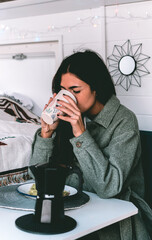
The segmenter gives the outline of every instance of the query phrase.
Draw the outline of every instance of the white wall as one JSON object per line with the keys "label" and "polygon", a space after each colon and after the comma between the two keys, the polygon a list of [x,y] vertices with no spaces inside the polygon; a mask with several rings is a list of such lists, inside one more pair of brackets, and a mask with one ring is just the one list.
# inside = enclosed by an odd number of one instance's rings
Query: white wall
{"label": "white wall", "polygon": [[[51,81],[53,77],[56,67],[57,59],[59,56],[57,50],[59,44],[58,41],[51,42],[35,43],[13,44],[0,46],[0,71],[1,75],[0,79],[0,91],[12,96],[14,92],[21,93],[32,99],[34,107],[32,111],[37,114],[40,115],[44,106],[50,97],[52,93],[51,86]],[[22,54],[27,58],[20,60],[13,59],[13,57]]]}
{"label": "white wall", "polygon": [[[26,41],[26,39],[33,39],[35,42],[37,38],[41,41],[47,37],[58,36],[62,36],[63,42],[63,48],[64,56],[71,54],[73,51],[73,49],[86,48],[91,48],[99,52],[104,58],[105,52],[105,26],[104,11],[104,7],[100,7],[100,8],[68,12],[48,15],[31,17],[1,21],[0,28],[0,44],[5,43],[16,41]],[[96,22],[96,27],[92,26]],[[95,20],[94,17],[98,17]]]}
{"label": "white wall", "polygon": [[152,1],[147,2],[118,5],[118,17],[115,16],[116,6],[112,6],[106,7],[106,36],[107,56],[111,55],[113,50],[114,45],[122,45],[130,38],[132,45],[138,44],[142,43],[142,53],[147,55],[151,57],[145,65],[150,72],[150,74],[143,77],[141,77],[141,87],[131,86],[128,91],[124,90],[121,86],[116,86],[117,94],[122,103],[134,111],[137,116],[139,123],[140,129],[145,130],[152,130],[152,66],[151,68],[152,62],[152,13],[150,12],[152,8]]}
{"label": "white wall", "polygon": [[[89,48],[94,50],[98,52],[105,58],[105,28],[104,7],[99,8],[77,11],[40,16],[31,17],[1,21],[0,26],[0,44],[12,44],[16,43],[34,42],[48,41],[54,38],[62,38],[63,57],[71,54],[76,50]],[[36,103],[38,97],[43,96],[47,97],[50,93],[50,89],[44,87],[42,88],[37,88],[37,97],[31,94],[31,96]],[[27,93],[28,97],[31,92],[30,86],[34,85],[34,83],[36,88],[36,83],[33,76],[33,80],[30,80],[34,82],[25,86],[24,79],[20,79],[20,81],[23,81],[24,91],[20,88],[21,93]],[[0,84],[0,90],[2,86],[4,91],[4,85],[9,87],[8,81],[10,81],[12,86],[14,84],[13,91],[19,87],[15,81],[12,84],[12,79],[7,79],[7,83],[2,83],[4,75],[1,71]],[[54,65],[53,68],[53,72],[48,76],[47,85],[50,80],[50,87],[51,85],[51,81],[55,72]],[[33,75],[37,70],[37,66],[33,61],[32,65],[33,71]],[[8,69],[13,67],[13,64],[8,64]],[[48,61],[47,64],[44,68],[48,67]],[[36,113],[40,114],[40,110]],[[45,79],[42,79],[43,84]],[[44,66],[44,60],[43,63]],[[35,91],[35,89],[32,90]]]}
{"label": "white wall", "polygon": [[[146,2],[118,5],[118,17],[115,16],[116,6],[109,6],[105,8],[106,12],[105,13],[103,7],[92,9],[76,11],[40,16],[31,17],[1,21],[0,28],[0,44],[31,41],[41,41],[57,36],[62,37],[63,57],[73,53],[73,50],[78,50],[82,48],[90,48],[100,53],[105,60],[107,55],[108,56],[112,54],[114,44],[121,45],[130,38],[132,45],[142,43],[142,53],[152,56],[152,49],[151,45],[152,41],[152,33],[151,29],[152,23],[152,15],[150,11],[152,8],[152,1],[148,1]],[[140,130],[152,130],[152,73],[141,78],[141,87],[130,86],[129,91],[125,91],[121,86],[116,86],[117,94],[122,103],[134,111],[138,118]],[[151,65],[152,58],[145,65],[151,73],[152,72]],[[105,27],[106,29],[106,42],[105,39]],[[2,77],[1,75],[0,82],[0,87],[1,85]],[[106,27],[105,24],[105,20],[106,18]],[[95,27],[92,25],[95,23]],[[27,87],[27,93],[28,91],[28,85]],[[104,14],[106,15],[104,19]]]}

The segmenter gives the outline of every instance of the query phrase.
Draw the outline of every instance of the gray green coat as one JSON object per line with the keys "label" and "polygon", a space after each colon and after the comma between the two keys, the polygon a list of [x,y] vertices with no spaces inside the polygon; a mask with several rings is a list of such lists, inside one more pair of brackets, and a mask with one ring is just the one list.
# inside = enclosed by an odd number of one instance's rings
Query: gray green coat
{"label": "gray green coat", "polygon": [[[93,121],[87,122],[87,130],[78,137],[70,139],[76,159],[76,164],[79,165],[83,173],[84,183],[83,188],[84,190],[96,193],[100,198],[112,198],[112,197],[131,201],[139,208],[139,214],[104,229],[99,232],[100,239],[107,240],[117,240],[121,239],[126,240],[130,240],[134,239],[141,240],[149,240],[149,235],[146,228],[152,229],[152,211],[143,199],[144,195],[144,183],[143,174],[141,166],[140,153],[141,155],[140,138],[137,120],[134,114],[120,103],[116,96],[112,96],[110,100],[106,104],[101,112],[97,115]],[[36,133],[32,148],[32,152],[31,165],[37,163],[47,162],[52,154],[52,152],[54,145],[54,139],[55,137],[44,139],[40,137],[40,128]],[[76,176],[72,175],[68,180],[68,184],[75,186],[77,181]]]}

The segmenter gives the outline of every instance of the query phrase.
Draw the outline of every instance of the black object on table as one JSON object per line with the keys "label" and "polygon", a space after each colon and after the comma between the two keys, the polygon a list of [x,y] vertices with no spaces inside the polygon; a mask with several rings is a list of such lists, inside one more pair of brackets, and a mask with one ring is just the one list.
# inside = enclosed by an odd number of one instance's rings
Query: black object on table
{"label": "black object on table", "polygon": [[[48,162],[47,164],[43,164],[35,165],[31,166],[30,168],[35,178],[37,193],[37,197],[35,207],[35,214],[29,214],[19,217],[15,222],[17,227],[24,231],[39,233],[52,234],[63,233],[71,230],[75,228],[77,223],[74,219],[64,214],[64,200],[62,195],[64,188],[66,179],[68,175],[74,173],[78,174],[78,177],[81,178],[78,169],[75,170],[66,166],[59,165],[55,167],[50,166]],[[79,190],[77,196],[79,196],[80,192]],[[81,179],[80,182],[81,184]]]}

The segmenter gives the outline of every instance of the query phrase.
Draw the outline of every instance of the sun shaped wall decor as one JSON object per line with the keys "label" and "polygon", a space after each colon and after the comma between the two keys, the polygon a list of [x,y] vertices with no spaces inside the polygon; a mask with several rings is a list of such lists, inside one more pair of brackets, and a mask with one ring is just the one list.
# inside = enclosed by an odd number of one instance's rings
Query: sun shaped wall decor
{"label": "sun shaped wall decor", "polygon": [[129,39],[121,46],[115,44],[113,50],[112,55],[111,55],[107,58],[108,64],[108,68],[114,82],[115,86],[119,85],[125,89],[127,92],[131,85],[141,87],[141,77],[150,73],[144,65],[148,61],[150,57],[144,54],[142,54],[142,44],[138,44],[132,45]]}

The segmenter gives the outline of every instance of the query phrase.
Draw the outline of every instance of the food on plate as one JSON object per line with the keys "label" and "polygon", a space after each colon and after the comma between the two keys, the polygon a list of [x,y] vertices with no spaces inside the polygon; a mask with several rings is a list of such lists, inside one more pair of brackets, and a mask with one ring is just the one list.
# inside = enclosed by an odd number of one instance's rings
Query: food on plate
{"label": "food on plate", "polygon": [[71,195],[70,194],[70,192],[69,191],[65,191],[64,189],[63,193],[63,197]]}
{"label": "food on plate", "polygon": [[[33,184],[32,185],[28,193],[28,194],[33,196],[37,196],[36,184],[35,183]],[[70,194],[70,192],[69,191],[65,191],[64,189],[63,193],[63,197],[71,195]]]}
{"label": "food on plate", "polygon": [[28,194],[33,196],[37,196],[36,184],[35,183],[33,184],[32,185],[28,193]]}

